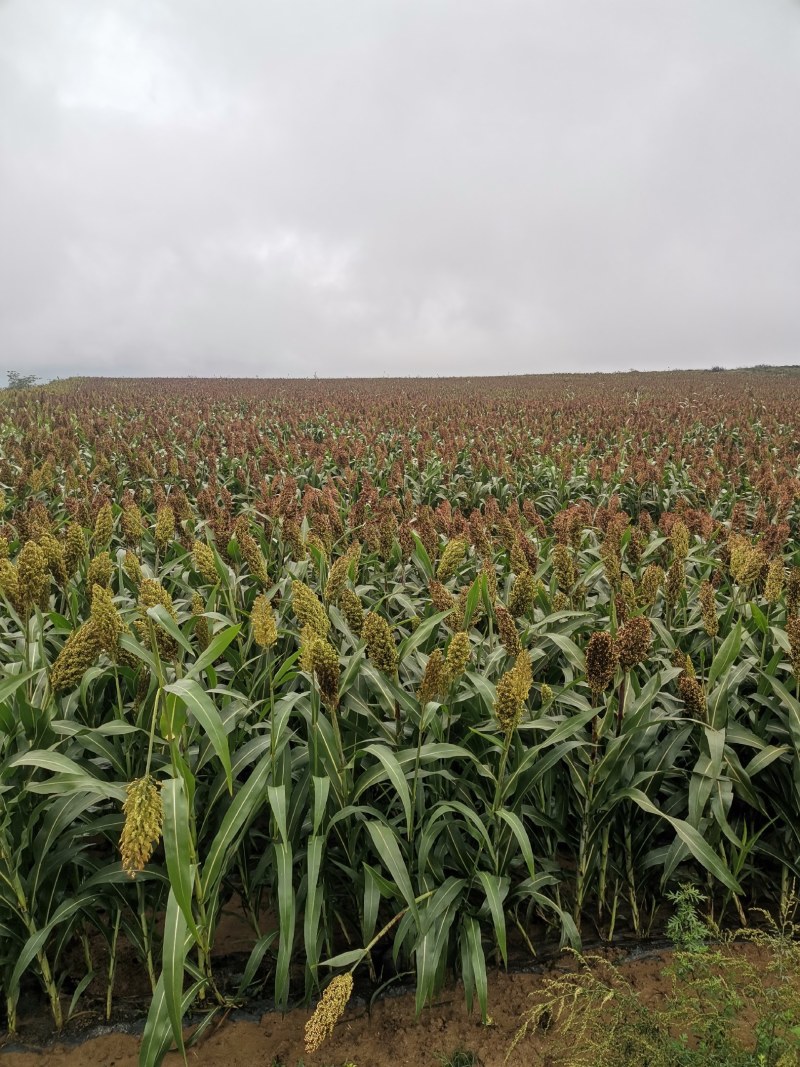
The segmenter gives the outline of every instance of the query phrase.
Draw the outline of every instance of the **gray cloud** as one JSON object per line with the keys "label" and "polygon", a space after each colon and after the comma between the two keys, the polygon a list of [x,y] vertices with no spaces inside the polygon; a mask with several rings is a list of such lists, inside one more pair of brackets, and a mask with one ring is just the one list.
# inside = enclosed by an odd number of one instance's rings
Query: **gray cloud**
{"label": "gray cloud", "polygon": [[800,362],[800,124],[800,7],[791,0],[431,0],[227,0],[12,0],[0,7],[0,342],[7,365],[44,374],[305,374],[460,373]]}

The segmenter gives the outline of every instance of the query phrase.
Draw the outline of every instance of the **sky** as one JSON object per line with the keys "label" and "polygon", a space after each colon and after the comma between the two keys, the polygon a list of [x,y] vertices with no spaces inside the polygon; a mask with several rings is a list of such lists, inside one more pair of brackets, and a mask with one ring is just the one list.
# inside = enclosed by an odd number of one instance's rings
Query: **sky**
{"label": "sky", "polygon": [[800,0],[242,0],[0,0],[0,368],[35,374],[291,376],[488,374],[800,363]]}

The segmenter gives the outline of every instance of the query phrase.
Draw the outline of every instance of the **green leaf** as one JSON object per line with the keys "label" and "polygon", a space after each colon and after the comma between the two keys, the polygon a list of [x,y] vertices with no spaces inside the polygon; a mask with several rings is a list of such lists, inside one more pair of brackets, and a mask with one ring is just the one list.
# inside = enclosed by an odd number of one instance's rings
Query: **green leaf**
{"label": "green leaf", "polygon": [[481,871],[477,873],[484,889],[490,913],[492,917],[497,941],[504,963],[507,967],[506,927],[503,902],[508,891],[508,879],[485,871]]}
{"label": "green leaf", "polygon": [[164,687],[164,691],[174,694],[181,699],[203,728],[225,771],[229,792],[233,791],[230,753],[227,738],[219,712],[212,700],[194,679],[184,678]]}
{"label": "green leaf", "polygon": [[167,869],[173,893],[183,915],[184,921],[196,940],[200,940],[193,913],[193,869],[191,861],[191,838],[189,805],[183,778],[167,778],[161,788],[163,812],[163,837]]}
{"label": "green leaf", "polygon": [[186,919],[171,888],[167,901],[162,952],[162,974],[166,1007],[170,1020],[174,1042],[181,1054],[185,1056],[182,1029],[182,1004],[184,969],[188,943]]}
{"label": "green leaf", "polygon": [[417,908],[409,874],[399,848],[395,834],[387,825],[370,820],[365,824],[376,849],[402,894],[414,918],[418,923],[418,915]]}
{"label": "green leaf", "polygon": [[720,882],[735,893],[742,894],[742,888],[719,856],[707,843],[699,831],[688,823],[680,819],[672,817],[659,809],[646,795],[636,788],[630,788],[621,792],[618,796],[631,798],[642,810],[664,819],[672,825],[678,837],[685,845],[694,857],[704,867]]}
{"label": "green leaf", "polygon": [[275,849],[278,889],[279,933],[279,946],[275,979],[275,996],[276,1004],[280,1010],[285,1011],[288,1004],[289,990],[289,978],[296,917],[295,902],[292,880],[292,849],[289,843],[275,843]]}
{"label": "green leaf", "polygon": [[217,635],[213,639],[196,661],[186,672],[185,677],[190,679],[197,677],[220,656],[231,643],[241,630],[241,623],[227,627]]}

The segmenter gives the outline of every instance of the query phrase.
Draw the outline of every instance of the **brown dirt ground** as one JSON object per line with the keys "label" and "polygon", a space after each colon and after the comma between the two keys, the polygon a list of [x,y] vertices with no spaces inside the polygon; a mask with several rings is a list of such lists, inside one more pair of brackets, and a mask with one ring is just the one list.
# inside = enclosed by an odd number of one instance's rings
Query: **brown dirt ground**
{"label": "brown dirt ground", "polygon": [[[304,1055],[303,1030],[310,1011],[297,1008],[284,1016],[269,1012],[258,1022],[224,1021],[187,1052],[190,1067],[269,1067],[276,1059],[287,1067],[303,1062],[308,1067],[337,1067],[351,1062],[360,1067],[438,1067],[442,1058],[459,1049],[475,1053],[483,1067],[501,1067],[532,994],[539,990],[546,975],[575,966],[570,957],[563,957],[543,973],[491,974],[489,1010],[492,1025],[482,1026],[477,1008],[468,1016],[461,985],[449,986],[415,1023],[413,995],[389,997],[376,1002],[369,1014],[363,1004],[350,1007],[327,1043],[313,1056]],[[139,1038],[125,1034],[112,1034],[93,1038],[77,1046],[51,1045],[39,1050],[3,1053],[0,1043],[0,1067],[137,1067]],[[667,958],[665,953],[656,952],[620,965],[622,972],[647,1003],[657,1004],[669,990],[669,982],[662,973]],[[508,1060],[508,1067],[531,1067],[557,1063],[548,1056],[548,1035],[538,1032],[524,1038]],[[178,1067],[182,1059],[173,1052],[165,1060],[166,1067]],[[742,949],[755,963],[759,949],[748,945]]]}

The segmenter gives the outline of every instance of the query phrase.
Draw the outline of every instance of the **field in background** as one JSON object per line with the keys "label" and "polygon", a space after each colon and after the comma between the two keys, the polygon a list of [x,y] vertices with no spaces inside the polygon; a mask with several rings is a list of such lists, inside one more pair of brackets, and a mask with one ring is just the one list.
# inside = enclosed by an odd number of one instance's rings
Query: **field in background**
{"label": "field in background", "polygon": [[[454,972],[480,1016],[491,1015],[491,968],[522,962],[544,946],[643,936],[664,928],[670,892],[689,881],[702,888],[704,915],[725,926],[753,923],[755,907],[790,915],[800,852],[800,373],[761,371],[379,381],[75,380],[0,395],[0,665],[0,991],[8,1030],[20,1030],[37,1003],[59,1029],[74,1015],[116,1019],[132,990],[147,1015],[140,1063],[155,1065],[181,1036],[184,1013],[211,1020],[230,1005],[267,994],[279,1009],[327,990],[305,1036],[310,1054],[320,1047],[351,994],[412,974],[420,1011]],[[238,912],[243,933],[220,951],[222,913]]]}

